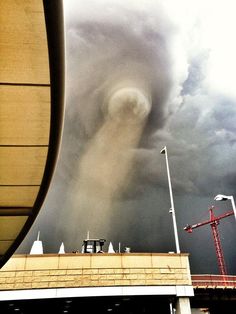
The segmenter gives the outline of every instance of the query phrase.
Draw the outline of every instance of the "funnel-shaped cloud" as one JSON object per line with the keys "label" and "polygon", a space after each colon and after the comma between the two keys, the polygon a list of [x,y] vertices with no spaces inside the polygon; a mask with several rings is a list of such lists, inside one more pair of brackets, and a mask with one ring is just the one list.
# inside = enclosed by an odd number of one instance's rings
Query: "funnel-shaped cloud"
{"label": "funnel-shaped cloud", "polygon": [[[78,164],[77,180],[73,189],[74,193],[74,202],[81,217],[85,213],[92,212],[89,222],[89,228],[93,228],[93,226],[98,225],[97,215],[103,221],[107,220],[109,216],[109,211],[113,210],[115,202],[128,187],[132,173],[132,167],[135,149],[137,148],[142,134],[151,105],[147,97],[139,89],[127,87],[117,90],[108,98],[106,106],[107,113],[103,124],[86,145]],[[102,230],[105,227],[101,225]]]}

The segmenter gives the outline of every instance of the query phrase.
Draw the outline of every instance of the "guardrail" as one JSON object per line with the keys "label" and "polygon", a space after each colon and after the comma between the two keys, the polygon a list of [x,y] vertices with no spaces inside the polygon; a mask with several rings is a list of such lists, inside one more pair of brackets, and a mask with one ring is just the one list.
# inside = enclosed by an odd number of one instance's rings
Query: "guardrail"
{"label": "guardrail", "polygon": [[196,288],[236,288],[236,276],[232,275],[213,275],[209,274],[203,275],[199,274],[201,275],[191,275],[192,283],[193,287]]}

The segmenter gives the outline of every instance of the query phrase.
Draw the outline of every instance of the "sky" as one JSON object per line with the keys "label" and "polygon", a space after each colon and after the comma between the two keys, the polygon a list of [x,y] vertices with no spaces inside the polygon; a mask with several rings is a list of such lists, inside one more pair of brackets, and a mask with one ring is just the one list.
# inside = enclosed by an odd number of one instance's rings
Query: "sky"
{"label": "sky", "polygon": [[[66,47],[66,99],[64,129],[56,170],[47,196],[39,215],[29,233],[17,252],[28,252],[39,230],[45,253],[56,253],[63,241],[66,252],[79,251],[88,231],[91,237],[104,238],[117,250],[120,242],[122,251],[129,246],[132,252],[163,252],[176,251],[172,221],[165,158],[159,151],[167,145],[170,171],[181,252],[188,252],[190,256],[190,265],[193,273],[218,273],[218,268],[210,225],[196,229],[191,235],[182,230],[186,224],[192,224],[209,219],[209,206],[214,206],[216,215],[232,209],[230,201],[216,202],[213,198],[218,194],[235,195],[236,173],[235,163],[236,149],[236,94],[234,75],[236,71],[236,45],[234,33],[236,21],[233,15],[236,7],[234,0],[205,1],[181,0],[132,1],[90,0],[86,1],[64,0]],[[235,275],[235,251],[236,229],[235,220],[232,216],[220,221],[219,230],[228,272]]]}

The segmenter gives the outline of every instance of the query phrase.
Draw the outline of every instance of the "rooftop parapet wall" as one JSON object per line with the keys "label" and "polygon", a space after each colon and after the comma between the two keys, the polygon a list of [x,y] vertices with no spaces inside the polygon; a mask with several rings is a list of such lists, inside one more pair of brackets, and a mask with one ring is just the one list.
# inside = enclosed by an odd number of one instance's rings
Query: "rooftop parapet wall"
{"label": "rooftop parapet wall", "polygon": [[169,285],[173,286],[184,285],[191,286],[191,278],[188,258],[188,254],[167,254],[145,253],[105,254],[70,254],[54,255],[50,254],[38,255],[14,255],[0,271],[0,290],[34,289],[45,288],[91,287],[112,286],[158,286]]}

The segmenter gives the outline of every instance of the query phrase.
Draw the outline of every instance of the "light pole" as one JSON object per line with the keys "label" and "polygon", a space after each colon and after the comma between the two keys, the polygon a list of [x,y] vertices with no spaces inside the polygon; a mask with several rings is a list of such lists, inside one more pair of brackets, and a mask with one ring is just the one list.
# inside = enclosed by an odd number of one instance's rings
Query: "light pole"
{"label": "light pole", "polygon": [[223,201],[230,200],[231,202],[234,213],[235,218],[236,220],[236,208],[234,200],[234,197],[232,196],[228,196],[220,194],[216,195],[218,196],[215,196],[214,200],[219,201]]}
{"label": "light pole", "polygon": [[166,162],[167,173],[168,179],[169,189],[171,205],[170,212],[172,214],[172,218],[173,222],[174,232],[176,248],[176,252],[179,253],[180,253],[179,241],[178,236],[177,226],[175,213],[173,197],[171,181],[170,177],[170,173],[168,159],[167,147],[165,146],[160,152],[161,154],[165,154]]}
{"label": "light pole", "polygon": [[173,308],[173,306],[172,302],[169,303],[170,309],[170,314],[175,314],[176,310],[177,309]]}

